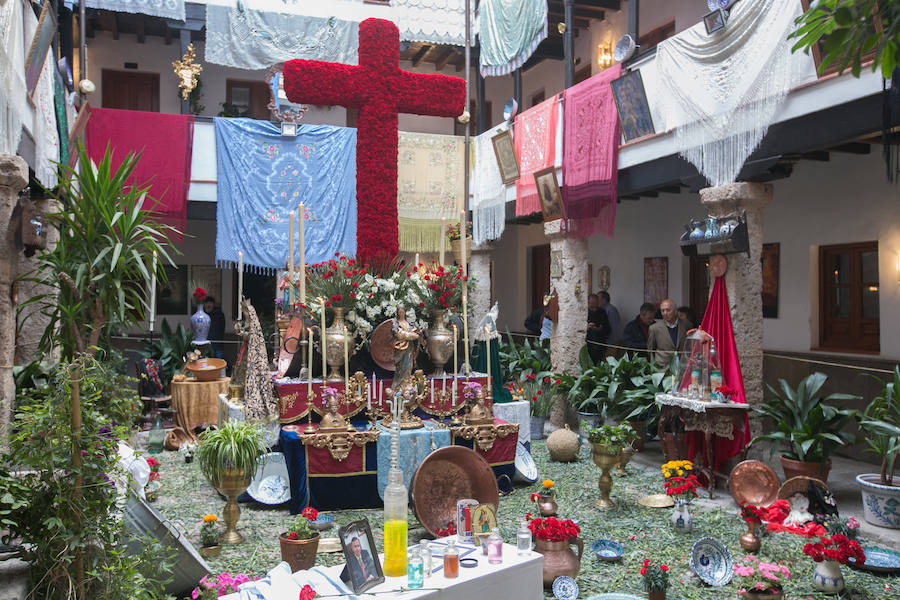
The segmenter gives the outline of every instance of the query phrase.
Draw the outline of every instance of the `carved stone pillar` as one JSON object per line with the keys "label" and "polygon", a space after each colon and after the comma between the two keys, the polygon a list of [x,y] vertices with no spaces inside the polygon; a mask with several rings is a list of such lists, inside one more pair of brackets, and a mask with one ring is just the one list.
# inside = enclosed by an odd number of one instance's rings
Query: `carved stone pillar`
{"label": "carved stone pillar", "polygon": [[13,300],[13,283],[17,275],[18,253],[15,247],[15,236],[18,223],[12,220],[18,201],[19,193],[28,184],[28,168],[26,163],[20,156],[0,155],[0,237],[0,293],[0,447],[7,447],[8,430],[15,398],[15,388],[12,369],[15,354],[16,312]]}
{"label": "carved stone pillar", "polygon": [[[763,209],[772,199],[773,187],[768,184],[741,182],[700,190],[701,203],[707,208],[710,216],[719,217],[739,214],[746,211],[749,242],[749,254],[731,254],[726,256],[728,268],[724,275],[735,338],[740,360],[746,398],[749,404],[754,405],[763,402],[763,323],[761,298],[762,284],[761,254],[763,238]],[[751,436],[762,433],[760,419],[751,418]]]}
{"label": "carved stone pillar", "polygon": [[[18,316],[18,340],[16,354],[18,364],[26,364],[40,358],[38,347],[41,338],[50,322],[50,317],[44,314],[38,304],[33,304],[20,310]],[[52,294],[55,298],[56,290],[47,286],[22,279],[18,286],[18,301],[20,305],[30,298],[43,294]],[[49,198],[32,202],[31,214],[46,214],[58,211],[58,205],[55,199]],[[23,252],[18,253],[18,274],[24,274],[33,271],[37,265],[39,252],[29,257]],[[59,231],[44,219],[43,224],[47,239],[46,251],[52,251],[59,239]],[[55,344],[48,358],[51,363],[59,360],[59,346]]]}
{"label": "carved stone pillar", "polygon": [[[552,367],[555,372],[576,374],[579,352],[585,343],[587,322],[587,294],[586,289],[587,239],[566,237],[561,230],[562,221],[559,220],[544,224],[544,231],[551,244],[550,277],[551,292],[555,290],[558,296],[559,310],[558,317],[551,330],[550,346]],[[552,426],[561,427],[566,421],[575,426],[574,411],[568,408],[563,398],[557,398],[551,411],[550,419]]]}

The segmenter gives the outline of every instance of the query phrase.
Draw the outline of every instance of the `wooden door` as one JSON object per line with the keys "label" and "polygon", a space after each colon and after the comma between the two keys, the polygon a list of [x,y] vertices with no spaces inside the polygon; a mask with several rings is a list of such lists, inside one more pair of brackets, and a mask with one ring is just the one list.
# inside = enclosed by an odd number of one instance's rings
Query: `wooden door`
{"label": "wooden door", "polygon": [[543,305],[543,296],[550,291],[550,244],[530,247],[531,277],[532,284],[531,289],[531,306],[530,311],[534,311]]}
{"label": "wooden door", "polygon": [[107,108],[159,112],[159,74],[134,71],[123,71],[103,69],[102,74],[102,108]]}
{"label": "wooden door", "polygon": [[820,246],[820,347],[842,351],[878,352],[880,348],[880,322],[878,256],[877,242]]}

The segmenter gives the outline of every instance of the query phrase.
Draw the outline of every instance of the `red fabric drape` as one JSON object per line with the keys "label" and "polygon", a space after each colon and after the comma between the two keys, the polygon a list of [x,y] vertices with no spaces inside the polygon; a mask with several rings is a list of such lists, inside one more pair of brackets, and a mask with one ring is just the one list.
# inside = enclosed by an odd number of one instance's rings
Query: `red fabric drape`
{"label": "red fabric drape", "polygon": [[542,212],[541,204],[534,177],[534,172],[553,166],[555,161],[556,136],[558,116],[558,94],[517,115],[514,127],[514,142],[520,168],[520,177],[516,182],[517,197],[516,202],[516,215],[521,216]]}
{"label": "red fabric drape", "polygon": [[84,136],[86,149],[92,160],[98,163],[103,157],[108,144],[112,152],[112,169],[117,168],[129,152],[142,153],[128,182],[138,186],[150,185],[150,190],[142,208],[153,211],[156,220],[175,227],[180,235],[169,235],[172,240],[178,242],[182,241],[186,218],[187,195],[190,182],[193,125],[194,121],[193,115],[181,115],[112,109],[92,108]]}
{"label": "red fabric drape", "polygon": [[[715,340],[723,378],[723,384],[735,390],[735,394],[731,400],[735,402],[746,403],[744,387],[740,364],[731,321],[726,287],[723,277],[716,277],[711,296],[702,320],[701,329],[709,333]],[[735,427],[732,440],[717,436],[713,437],[713,450],[715,454],[715,463],[712,468],[721,473],[721,467],[729,459],[739,454],[750,441],[749,426],[746,416],[742,436]],[[687,436],[689,458],[693,459],[695,452],[703,450],[703,435],[697,432],[690,432]]]}

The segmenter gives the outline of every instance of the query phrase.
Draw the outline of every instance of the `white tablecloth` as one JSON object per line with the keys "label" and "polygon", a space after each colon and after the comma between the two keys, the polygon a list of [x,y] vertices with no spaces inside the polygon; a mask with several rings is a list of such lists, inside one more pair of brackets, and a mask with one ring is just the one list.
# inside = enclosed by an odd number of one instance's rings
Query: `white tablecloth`
{"label": "white tablecloth", "polygon": [[[461,558],[476,558],[479,562],[475,568],[459,568],[459,577],[450,580],[443,576],[442,550],[445,544],[441,539],[431,543],[433,554],[433,576],[424,579],[424,589],[401,592],[401,588],[407,585],[407,577],[387,577],[383,583],[368,590],[359,596],[375,593],[386,600],[471,600],[475,598],[488,598],[492,600],[543,600],[542,574],[543,555],[533,552],[519,557],[515,546],[504,543],[502,564],[490,565],[480,549],[466,544],[458,544]],[[344,564],[328,568],[314,567],[314,571],[325,576],[352,600],[358,598],[339,578]],[[307,572],[299,571],[292,576],[298,584],[303,585]],[[222,597],[228,600],[239,600],[237,593]],[[286,598],[267,598],[267,600],[296,600],[296,597]]]}
{"label": "white tablecloth", "polygon": [[495,403],[492,408],[495,417],[510,423],[519,424],[518,437],[518,441],[524,444],[530,442],[530,407],[528,402],[524,401],[517,401],[505,403]]}

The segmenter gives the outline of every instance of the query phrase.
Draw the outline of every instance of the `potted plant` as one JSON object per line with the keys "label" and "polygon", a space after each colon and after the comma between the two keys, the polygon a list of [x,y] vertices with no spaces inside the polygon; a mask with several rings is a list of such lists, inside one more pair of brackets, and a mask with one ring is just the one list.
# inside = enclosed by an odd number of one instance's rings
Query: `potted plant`
{"label": "potted plant", "polygon": [[692,529],[692,517],[689,511],[690,501],[697,496],[696,490],[699,485],[699,481],[693,473],[692,461],[684,460],[665,462],[661,468],[664,479],[664,487],[668,496],[673,497],[675,508],[671,517],[672,525],[676,532],[685,533],[690,533]]}
{"label": "potted plant", "polygon": [[579,413],[579,423],[582,430],[589,431],[599,425],[605,411],[605,401],[611,372],[609,363],[603,360],[595,365],[584,345],[579,354],[579,369],[580,373],[569,388],[568,397],[569,401]]}
{"label": "potted plant", "polygon": [[236,503],[237,496],[246,490],[257,468],[259,458],[264,449],[262,431],[255,425],[246,421],[227,421],[221,428],[207,430],[201,436],[196,455],[202,473],[213,486],[228,499],[223,514],[226,530],[221,540],[227,544],[240,543],[244,538],[234,529],[240,516],[240,509]]}
{"label": "potted plant", "polygon": [[601,492],[601,498],[593,505],[598,508],[614,508],[615,504],[609,496],[613,483],[610,473],[611,469],[621,462],[623,448],[634,440],[634,431],[628,424],[606,425],[596,428],[587,428],[588,439],[592,446],[592,459],[601,471],[598,486]]}
{"label": "potted plant", "polygon": [[666,596],[666,591],[669,586],[668,575],[668,566],[664,564],[654,565],[649,558],[644,558],[639,572],[643,580],[643,584],[649,600],[665,600]]}
{"label": "potted plant", "polygon": [[540,514],[544,517],[553,516],[557,515],[558,506],[555,500],[554,487],[554,480],[547,479],[542,482],[542,486],[541,491],[530,494],[530,500],[537,503]]}
{"label": "potted plant", "polygon": [[287,530],[278,536],[282,559],[289,564],[292,572],[309,569],[314,565],[319,541],[319,532],[312,527],[311,523],[317,519],[318,513],[313,507],[307,507],[294,519]]}
{"label": "potted plant", "polygon": [[472,232],[472,222],[468,221],[465,224],[465,231],[461,232],[460,222],[456,222],[447,226],[446,233],[447,237],[450,242],[451,250],[455,260],[458,265],[462,265],[462,245],[464,241],[466,245],[465,254],[467,260],[471,258]]}
{"label": "potted plant", "polygon": [[[583,541],[579,538],[580,528],[575,522],[569,519],[559,519],[554,516],[530,519],[530,513],[525,517],[528,522],[528,528],[531,532],[535,541],[534,551],[543,555],[543,579],[544,587],[549,588],[557,577],[564,575],[576,578],[580,570],[580,563],[583,550]],[[569,547],[574,544],[579,548],[577,556]]]}
{"label": "potted plant", "polygon": [[856,412],[848,409],[840,409],[827,403],[835,401],[855,400],[860,397],[846,394],[832,394],[823,398],[820,393],[827,378],[823,373],[815,373],[803,379],[795,390],[785,380],[779,379],[780,392],[769,386],[770,400],[753,408],[761,416],[772,418],[776,429],[770,433],[756,437],[751,443],[769,439],[782,447],[781,461],[787,479],[803,475],[826,481],[831,464],[830,457],[836,448],[853,443],[855,436],[843,430]]}
{"label": "potted plant", "polygon": [[531,425],[532,439],[539,439],[543,437],[544,426],[551,409],[553,398],[553,385],[552,374],[545,372],[524,374],[519,382],[516,391],[520,393],[523,399],[529,402],[529,408],[531,419]]}
{"label": "potted plant", "polygon": [[196,452],[197,447],[197,443],[191,441],[187,441],[182,443],[179,447],[178,452],[183,456],[185,464],[189,464],[193,462],[194,455]]}
{"label": "potted plant", "polygon": [[813,586],[819,591],[827,593],[841,593],[846,585],[839,565],[846,564],[852,558],[859,564],[865,563],[865,555],[859,543],[846,537],[842,534],[835,534],[830,537],[821,536],[818,543],[806,543],[802,551],[809,556],[817,563],[813,575]]}
{"label": "potted plant", "polygon": [[203,523],[200,529],[200,538],[202,546],[199,553],[205,558],[214,557],[219,556],[221,550],[220,539],[220,530],[218,524],[218,517],[214,514],[206,514],[203,518]]}
{"label": "potted plant", "polygon": [[748,555],[734,563],[734,574],[740,578],[738,594],[746,600],[782,600],[784,596],[781,582],[791,578],[791,570],[783,564],[777,562],[769,563],[763,562],[753,555]]}
{"label": "potted plant", "polygon": [[893,473],[897,457],[900,452],[900,367],[895,367],[893,380],[885,382],[881,394],[870,403],[860,417],[860,426],[866,434],[866,441],[869,446],[868,450],[877,454],[881,459],[881,467],[880,474],[859,474],[856,478],[862,493],[865,520],[871,524],[891,528],[900,528],[900,513],[896,508],[900,503],[900,486],[893,483]]}

